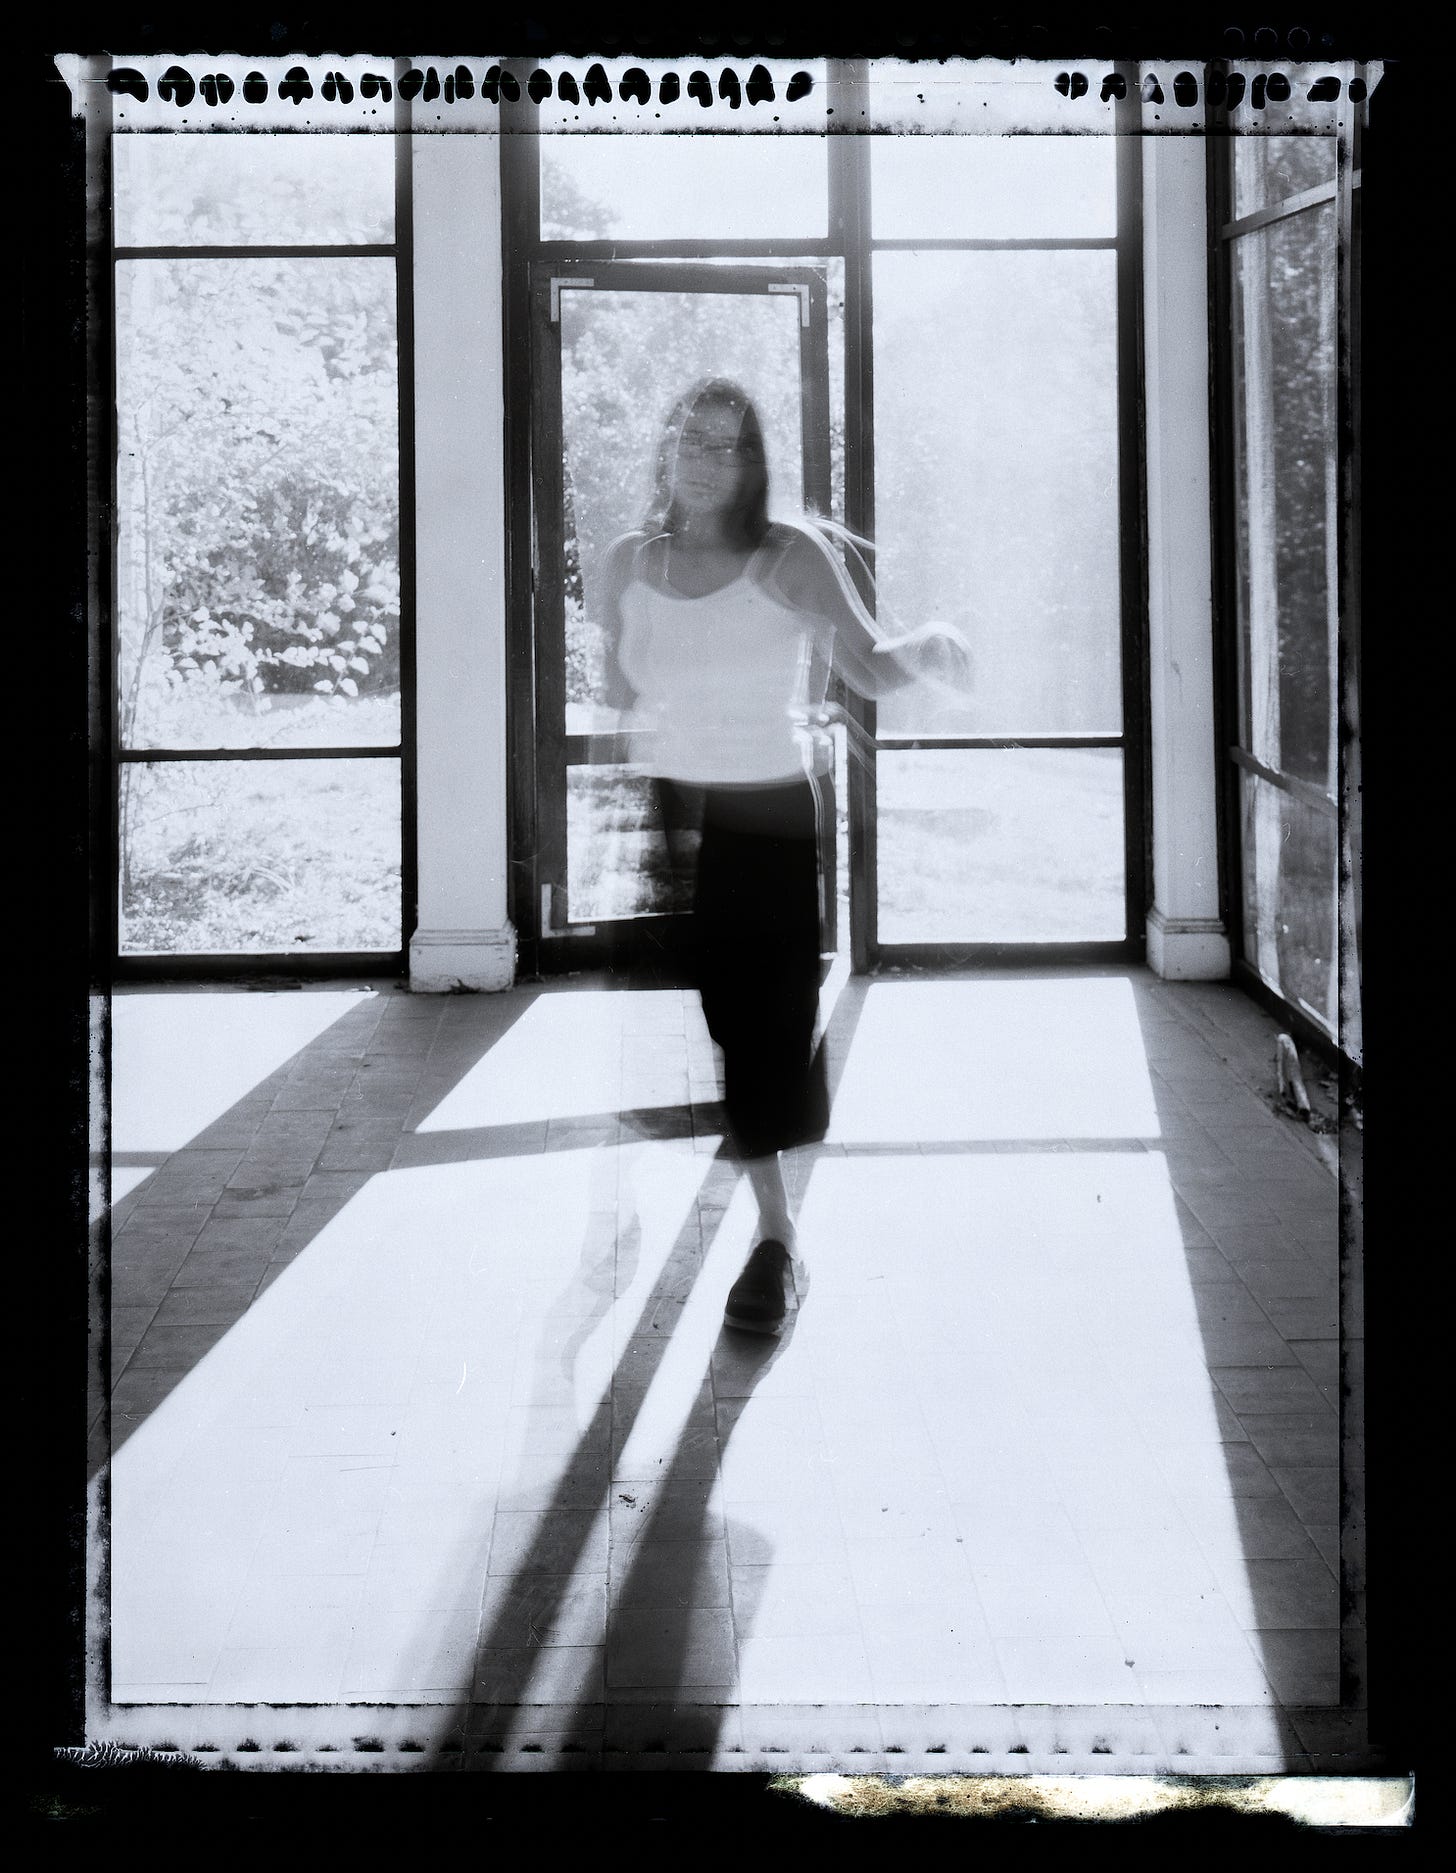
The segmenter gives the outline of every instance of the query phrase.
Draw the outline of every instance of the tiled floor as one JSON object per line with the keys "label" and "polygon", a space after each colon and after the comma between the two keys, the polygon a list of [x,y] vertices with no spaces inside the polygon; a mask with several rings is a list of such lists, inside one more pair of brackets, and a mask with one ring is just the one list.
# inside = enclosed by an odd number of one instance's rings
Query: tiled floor
{"label": "tiled floor", "polygon": [[791,1164],[810,1286],[784,1339],[764,1343],[721,1328],[722,1301],[752,1242],[752,1204],[720,1146],[714,1055],[692,995],[573,981],[491,997],[414,997],[401,992],[125,993],[114,1002],[115,1230],[112,1250],[111,1697],[118,1706],[215,1705],[365,1704],[427,1749],[601,1757],[644,1749],[722,1765],[822,1751],[867,1765],[921,1749],[961,1767],[1102,1761],[1107,1748],[1169,1763],[1297,1760],[1338,1695],[1337,1204],[1327,1143],[1270,1109],[1274,1026],[1230,987],[1163,984],[1144,971],[1095,970],[957,979],[829,979],[824,998],[835,1101],[830,1139]]}

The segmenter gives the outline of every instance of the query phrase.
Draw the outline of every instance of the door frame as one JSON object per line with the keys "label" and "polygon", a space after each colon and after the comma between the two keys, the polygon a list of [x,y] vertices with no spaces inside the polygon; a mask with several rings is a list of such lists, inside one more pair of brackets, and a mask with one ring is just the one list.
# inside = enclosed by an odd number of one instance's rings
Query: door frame
{"label": "door frame", "polygon": [[[827,269],[823,261],[806,264],[582,259],[536,258],[529,267],[531,399],[531,596],[534,734],[532,744],[535,819],[534,870],[529,928],[540,973],[609,966],[616,970],[672,970],[682,919],[665,914],[570,925],[565,921],[567,865],[567,773],[572,766],[593,765],[590,736],[569,734],[565,726],[565,589],[559,571],[564,561],[563,405],[560,301],[570,290],[625,293],[667,292],[760,297],[794,294],[800,302],[801,432],[804,500],[809,509],[828,514],[831,500]],[[830,817],[821,832],[821,862],[825,873],[823,948],[835,948],[835,828]]]}
{"label": "door frame", "polygon": [[[537,114],[523,84],[520,98],[501,108],[512,133],[500,136],[506,397],[504,502],[507,544],[509,913],[516,928],[521,975],[539,974],[542,967],[536,791],[536,684],[532,582],[535,521],[529,501],[513,492],[532,489],[531,271],[544,261],[559,274],[627,261],[688,260],[805,267],[840,259],[844,268],[845,521],[857,533],[874,538],[872,282],[872,238],[867,137],[850,133],[828,137],[828,215],[825,235],[736,241],[541,238]],[[877,876],[873,747],[848,762],[850,961],[857,975],[889,968],[1143,961],[1151,879],[1151,762],[1142,355],[1141,112],[1137,66],[1118,61],[1128,91],[1117,105],[1116,231],[1116,255],[1122,731],[1126,926],[1122,940],[1066,943],[997,942],[880,946],[875,928]],[[861,106],[867,60],[830,60],[828,95],[846,123]],[[875,707],[847,693],[841,703],[874,741]],[[976,247],[1000,242],[893,243]]]}

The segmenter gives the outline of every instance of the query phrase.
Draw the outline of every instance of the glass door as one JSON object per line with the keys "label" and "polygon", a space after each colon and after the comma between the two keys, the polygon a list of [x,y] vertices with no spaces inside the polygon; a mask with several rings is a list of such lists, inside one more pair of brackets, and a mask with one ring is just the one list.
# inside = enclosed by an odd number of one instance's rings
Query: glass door
{"label": "glass door", "polygon": [[959,702],[911,685],[875,710],[871,777],[856,802],[871,843],[856,920],[866,924],[857,946],[872,962],[948,964],[978,957],[1127,954],[1142,930],[1135,414],[1135,257],[1127,243],[1137,177],[1126,137],[965,137],[867,138],[868,247],[863,285],[874,357],[864,400],[872,438],[873,492],[860,513],[874,535],[880,619],[890,629],[945,619],[966,634],[974,655],[971,692]]}
{"label": "glass door", "polygon": [[[656,449],[664,423],[679,395],[700,378],[722,375],[741,384],[760,411],[768,454],[770,514],[828,513],[831,504],[826,274],[818,266],[541,262],[533,271],[533,567],[537,938],[541,968],[625,965],[672,953],[677,925],[666,832],[655,817],[651,787],[629,767],[604,702],[599,567],[611,541],[640,524],[651,500]],[[825,816],[823,948],[836,944],[836,843],[833,816]]]}

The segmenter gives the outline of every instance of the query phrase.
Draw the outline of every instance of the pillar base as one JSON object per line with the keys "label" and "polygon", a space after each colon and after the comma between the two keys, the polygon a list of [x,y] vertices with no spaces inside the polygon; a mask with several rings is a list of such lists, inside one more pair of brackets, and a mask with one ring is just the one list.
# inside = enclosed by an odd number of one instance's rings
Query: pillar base
{"label": "pillar base", "polygon": [[1221,919],[1213,918],[1170,918],[1154,908],[1147,917],[1147,963],[1159,977],[1172,980],[1225,980],[1230,976],[1231,964],[1229,941]]}
{"label": "pillar base", "polygon": [[409,985],[413,992],[499,991],[511,988],[515,979],[516,943],[514,927],[509,923],[499,930],[417,930],[409,943]]}

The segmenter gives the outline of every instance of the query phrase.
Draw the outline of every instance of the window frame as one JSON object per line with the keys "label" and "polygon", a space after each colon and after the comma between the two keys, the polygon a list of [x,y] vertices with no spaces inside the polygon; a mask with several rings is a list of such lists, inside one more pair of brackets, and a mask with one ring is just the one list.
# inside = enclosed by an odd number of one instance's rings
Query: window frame
{"label": "window frame", "polygon": [[[878,933],[874,756],[848,761],[850,959],[855,974],[902,966],[951,968],[982,963],[1141,962],[1145,955],[1151,860],[1151,767],[1141,346],[1141,121],[1136,68],[1120,64],[1126,95],[1114,108],[1117,134],[1116,223],[1113,236],[1009,239],[872,237],[868,137],[853,133],[827,136],[828,225],[824,236],[710,240],[541,238],[538,115],[525,90],[534,60],[510,62],[522,85],[518,101],[501,103],[502,262],[505,285],[506,487],[533,488],[530,279],[533,267],[651,260],[840,261],[844,269],[845,521],[853,531],[874,538],[872,266],[876,250],[1110,249],[1116,253],[1119,567],[1122,727],[1115,737],[951,737],[923,743],[936,749],[1058,745],[1118,747],[1122,757],[1125,935],[1113,941],[879,944]],[[522,975],[572,965],[540,926],[534,691],[532,521],[507,499],[510,849],[509,911],[516,929]],[[827,60],[827,95],[846,123],[868,77],[868,60]],[[922,744],[918,736],[876,736],[874,705],[847,693],[844,706],[875,744],[890,753]],[[857,567],[850,566],[864,598],[871,599]]]}
{"label": "window frame", "polygon": [[[1234,213],[1232,162],[1235,137],[1226,105],[1208,105],[1206,117],[1210,375],[1214,391],[1210,437],[1210,487],[1214,557],[1215,734],[1219,774],[1217,792],[1220,907],[1229,939],[1231,979],[1326,1064],[1341,1063],[1346,1022],[1345,914],[1359,881],[1347,877],[1343,845],[1350,802],[1342,742],[1359,717],[1354,698],[1358,684],[1358,329],[1356,283],[1356,192],[1359,186],[1360,117],[1341,118],[1332,136],[1336,166],[1333,182],[1299,190],[1238,217]],[[1329,203],[1335,207],[1335,582],[1327,597],[1331,631],[1330,759],[1334,772],[1334,793],[1260,761],[1241,743],[1245,676],[1241,647],[1237,513],[1239,495],[1234,406],[1233,244],[1239,238]],[[1265,978],[1244,953],[1250,927],[1244,905],[1243,774],[1252,774],[1336,823],[1335,948],[1336,1009],[1332,1031]]]}
{"label": "window frame", "polygon": [[[104,309],[106,376],[97,417],[101,494],[102,640],[97,679],[106,685],[99,716],[106,726],[108,875],[101,934],[111,980],[118,983],[401,976],[405,972],[418,897],[416,754],[412,175],[409,106],[399,99],[389,135],[393,136],[394,240],[386,243],[282,243],[118,245],[114,227],[114,146],[117,135],[202,134],[104,130],[100,168],[104,238],[93,259],[92,301]],[[127,749],[121,745],[119,591],[117,280],[122,261],[242,259],[315,259],[372,258],[392,261],[395,288],[397,455],[400,600],[400,736],[397,744],[266,749]],[[121,768],[165,763],[350,760],[396,760],[400,775],[400,875],[399,942],[390,949],[342,951],[204,951],[125,953],[121,946]]]}

